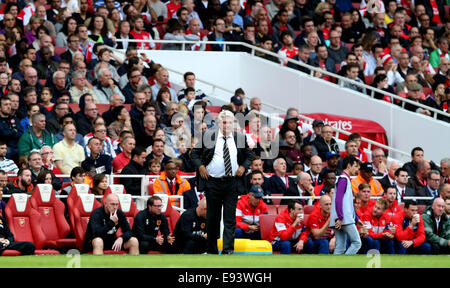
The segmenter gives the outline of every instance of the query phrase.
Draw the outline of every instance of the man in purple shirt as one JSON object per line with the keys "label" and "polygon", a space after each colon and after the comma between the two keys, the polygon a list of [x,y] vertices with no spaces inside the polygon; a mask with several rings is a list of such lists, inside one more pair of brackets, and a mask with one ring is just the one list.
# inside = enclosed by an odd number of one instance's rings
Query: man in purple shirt
{"label": "man in purple shirt", "polygon": [[[361,241],[355,222],[356,215],[353,204],[353,193],[351,185],[351,176],[356,176],[359,170],[359,162],[353,155],[347,155],[343,160],[343,166],[344,170],[336,182],[335,192],[333,195],[330,219],[330,227],[335,228],[336,246],[334,254],[346,254],[351,255],[357,253],[361,246]],[[348,249],[346,249],[348,236],[350,240],[350,245]]]}

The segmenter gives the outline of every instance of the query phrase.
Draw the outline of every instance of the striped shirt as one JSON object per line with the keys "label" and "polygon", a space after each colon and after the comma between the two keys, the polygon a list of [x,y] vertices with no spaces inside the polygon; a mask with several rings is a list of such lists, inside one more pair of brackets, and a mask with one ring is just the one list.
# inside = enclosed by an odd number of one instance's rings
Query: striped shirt
{"label": "striped shirt", "polygon": [[1,162],[0,160],[0,170],[2,170],[8,173],[9,172],[17,173],[19,169],[13,160],[8,159],[4,158]]}

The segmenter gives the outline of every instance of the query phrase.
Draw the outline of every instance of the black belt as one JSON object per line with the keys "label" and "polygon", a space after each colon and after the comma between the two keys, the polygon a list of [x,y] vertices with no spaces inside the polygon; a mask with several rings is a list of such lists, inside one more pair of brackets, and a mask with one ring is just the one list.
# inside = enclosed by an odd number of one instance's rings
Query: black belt
{"label": "black belt", "polygon": [[210,177],[211,179],[216,181],[223,182],[228,181],[234,179],[234,176],[224,176],[220,177]]}

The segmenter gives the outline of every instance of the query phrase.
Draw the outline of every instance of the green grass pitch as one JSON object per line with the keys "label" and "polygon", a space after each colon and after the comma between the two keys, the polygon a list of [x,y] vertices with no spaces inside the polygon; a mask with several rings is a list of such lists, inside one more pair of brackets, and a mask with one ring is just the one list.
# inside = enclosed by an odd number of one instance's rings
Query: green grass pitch
{"label": "green grass pitch", "polygon": [[49,256],[34,256],[0,257],[0,268],[450,268],[450,255],[429,256],[409,255],[378,255],[374,256],[362,255],[347,256],[325,255],[141,255],[137,256],[123,255],[79,255],[75,256],[61,255],[51,255]]}

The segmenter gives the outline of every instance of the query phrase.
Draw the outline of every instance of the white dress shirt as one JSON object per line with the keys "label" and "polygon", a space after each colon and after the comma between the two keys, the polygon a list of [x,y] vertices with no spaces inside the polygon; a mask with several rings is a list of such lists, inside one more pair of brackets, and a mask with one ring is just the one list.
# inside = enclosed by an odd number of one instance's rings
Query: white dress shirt
{"label": "white dress shirt", "polygon": [[[218,131],[215,148],[213,158],[210,163],[206,167],[206,168],[210,176],[218,178],[225,176],[225,168],[223,150],[224,144],[225,142],[223,138],[224,136],[220,130]],[[232,133],[227,138],[227,144],[230,156],[231,163],[232,167],[232,175],[234,176],[238,168],[237,157],[237,148]]]}

